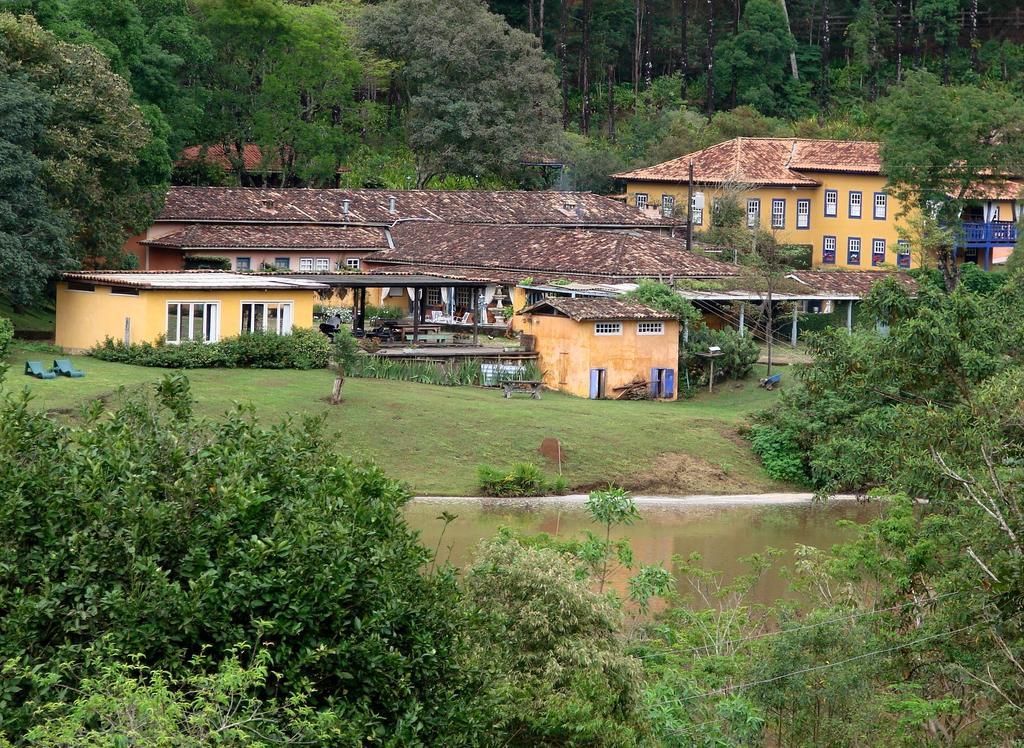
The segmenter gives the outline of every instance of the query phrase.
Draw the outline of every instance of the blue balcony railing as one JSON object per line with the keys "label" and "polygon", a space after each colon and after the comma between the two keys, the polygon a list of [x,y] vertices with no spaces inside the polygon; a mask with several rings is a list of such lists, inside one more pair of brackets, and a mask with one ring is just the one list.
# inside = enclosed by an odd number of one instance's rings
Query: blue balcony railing
{"label": "blue balcony railing", "polygon": [[961,230],[959,234],[958,247],[972,249],[981,249],[999,246],[1012,246],[1016,243],[1018,234],[1017,223],[1009,221],[992,221],[990,222],[965,222],[960,224]]}

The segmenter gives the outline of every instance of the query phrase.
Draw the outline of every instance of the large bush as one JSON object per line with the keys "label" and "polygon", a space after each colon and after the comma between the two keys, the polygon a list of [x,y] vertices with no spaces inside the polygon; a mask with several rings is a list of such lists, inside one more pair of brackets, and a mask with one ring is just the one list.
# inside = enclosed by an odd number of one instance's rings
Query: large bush
{"label": "large bush", "polygon": [[13,323],[7,318],[0,317],[0,362],[6,357],[10,351],[14,335],[14,330]]}
{"label": "large bush", "polygon": [[330,342],[321,332],[307,328],[294,328],[290,336],[261,332],[246,333],[214,343],[187,342],[171,346],[160,340],[157,344],[143,343],[126,346],[109,338],[91,350],[90,355],[103,360],[146,366],[185,369],[231,367],[293,369],[313,369],[327,367],[330,351]]}
{"label": "large bush", "polygon": [[710,362],[708,358],[696,355],[700,353],[706,353],[711,345],[721,348],[722,355],[714,359],[714,373],[716,382],[726,379],[741,379],[747,376],[760,355],[760,349],[752,335],[741,335],[730,327],[720,330],[703,327],[690,335],[687,343],[681,345],[680,360],[680,371],[688,370],[691,384],[707,383],[710,372]]}
{"label": "large bush", "polygon": [[[270,652],[272,677],[261,697],[284,705],[293,694],[308,694],[312,709],[329,712],[339,724],[336,744],[455,745],[489,743],[479,735],[493,723],[478,712],[479,684],[462,668],[464,643],[455,581],[448,573],[422,574],[421,568],[430,556],[400,516],[409,494],[374,467],[357,467],[334,454],[314,423],[264,429],[242,411],[216,423],[194,420],[187,379],[171,374],[158,385],[158,398],[131,398],[108,416],[98,402],[70,425],[31,409],[27,396],[0,398],[0,660],[0,736],[21,737],[41,702],[73,697],[77,683],[118,653],[138,653],[142,664],[185,678],[194,656],[224,661],[239,643]],[[62,688],[42,690],[34,674],[51,673]]]}

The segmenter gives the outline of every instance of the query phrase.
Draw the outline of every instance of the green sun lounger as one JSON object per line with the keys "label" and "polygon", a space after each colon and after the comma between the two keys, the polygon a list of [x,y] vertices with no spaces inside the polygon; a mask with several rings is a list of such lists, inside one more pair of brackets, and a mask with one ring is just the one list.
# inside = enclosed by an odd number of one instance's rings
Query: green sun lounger
{"label": "green sun lounger", "polygon": [[70,359],[54,359],[53,370],[56,374],[73,378],[84,377],[86,373],[75,368]]}
{"label": "green sun lounger", "polygon": [[27,361],[25,365],[25,374],[40,379],[55,379],[57,374],[50,370],[44,369],[41,361]]}

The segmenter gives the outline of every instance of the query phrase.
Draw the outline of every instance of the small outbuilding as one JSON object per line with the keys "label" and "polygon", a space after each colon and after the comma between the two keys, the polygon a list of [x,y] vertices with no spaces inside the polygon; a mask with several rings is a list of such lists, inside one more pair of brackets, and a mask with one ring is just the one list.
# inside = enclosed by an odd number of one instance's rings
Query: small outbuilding
{"label": "small outbuilding", "polygon": [[524,308],[514,319],[514,328],[532,337],[546,386],[582,397],[597,398],[616,398],[626,390],[635,391],[637,382],[644,381],[651,397],[669,400],[676,400],[676,376],[679,353],[679,322],[674,316],[636,302],[617,299],[582,297],[573,298],[551,297]]}
{"label": "small outbuilding", "polygon": [[57,284],[55,344],[69,351],[88,350],[108,337],[127,343],[155,342],[161,337],[170,344],[192,341],[213,342],[245,332],[266,331],[287,334],[295,327],[312,327],[316,291],[328,289],[326,285],[306,279],[210,271],[136,272],[87,272],[65,273]]}

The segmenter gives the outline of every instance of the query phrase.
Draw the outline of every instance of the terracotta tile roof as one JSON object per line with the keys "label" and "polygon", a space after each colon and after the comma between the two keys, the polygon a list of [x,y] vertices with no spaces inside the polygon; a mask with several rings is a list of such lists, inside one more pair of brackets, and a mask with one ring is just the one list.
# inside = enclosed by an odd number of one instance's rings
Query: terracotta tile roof
{"label": "terracotta tile roof", "polygon": [[[974,200],[1020,201],[1024,192],[1024,182],[1017,180],[1007,180],[997,183],[987,182],[972,186],[965,195],[965,199]],[[949,193],[948,197],[956,197],[956,193]]]}
{"label": "terracotta tile roof", "polygon": [[318,290],[326,289],[327,285],[303,278],[291,278],[278,275],[262,275],[238,273],[227,271],[198,270],[194,271],[95,271],[62,273],[63,280],[144,289],[221,290],[286,290],[293,291],[297,289]]}
{"label": "terracotta tile roof", "polygon": [[[605,197],[585,192],[529,191],[461,191],[201,187],[171,187],[157,221],[176,222],[251,222],[334,223],[388,225],[401,218],[419,218],[464,223],[589,226],[634,226],[645,228],[680,225],[678,220],[647,215],[635,208]],[[390,198],[395,200],[395,212],[390,211]]]}
{"label": "terracotta tile roof", "polygon": [[825,295],[849,296],[861,298],[867,294],[875,284],[889,277],[894,278],[910,290],[916,290],[916,281],[905,272],[890,271],[800,270],[791,273],[787,276]]}
{"label": "terracotta tile roof", "polygon": [[612,175],[625,180],[683,182],[688,180],[689,162],[693,161],[695,182],[706,184],[734,183],[764,186],[817,186],[819,182],[804,172],[825,171],[878,174],[881,168],[878,143],[861,141],[810,140],[790,138],[737,138],[657,165]]}
{"label": "terracotta tile roof", "polygon": [[377,253],[367,260],[375,266],[398,265],[432,266],[438,268],[464,268],[512,273],[517,281],[525,277],[544,277],[585,276],[592,278],[631,280],[644,277],[688,277],[703,278],[732,276],[737,274],[732,266],[686,250],[683,241],[647,231],[620,231],[450,224],[425,221],[402,221],[391,230],[396,249]]}
{"label": "terracotta tile roof", "polygon": [[617,320],[666,320],[677,319],[672,314],[649,307],[638,302],[618,299],[602,298],[584,298],[551,297],[524,308],[519,314],[558,312],[576,321]]}
{"label": "terracotta tile roof", "polygon": [[[205,154],[202,153],[204,147],[200,145],[188,146],[181,151],[178,162],[179,165],[186,163],[200,160],[201,153],[205,163],[220,166],[227,172],[232,172],[235,168],[234,161],[238,161],[238,149],[233,145],[226,147],[222,144],[213,144],[205,147]],[[241,158],[244,171],[251,172],[261,171],[264,167],[262,150],[259,145],[252,143],[247,143],[242,146]],[[281,171],[280,159],[275,156],[269,160],[265,167],[267,171]]]}
{"label": "terracotta tile roof", "polygon": [[216,248],[366,248],[384,249],[389,247],[385,228],[381,227],[283,224],[279,225],[253,224],[192,224],[181,230],[154,239],[144,240],[139,243],[154,246],[185,249]]}

